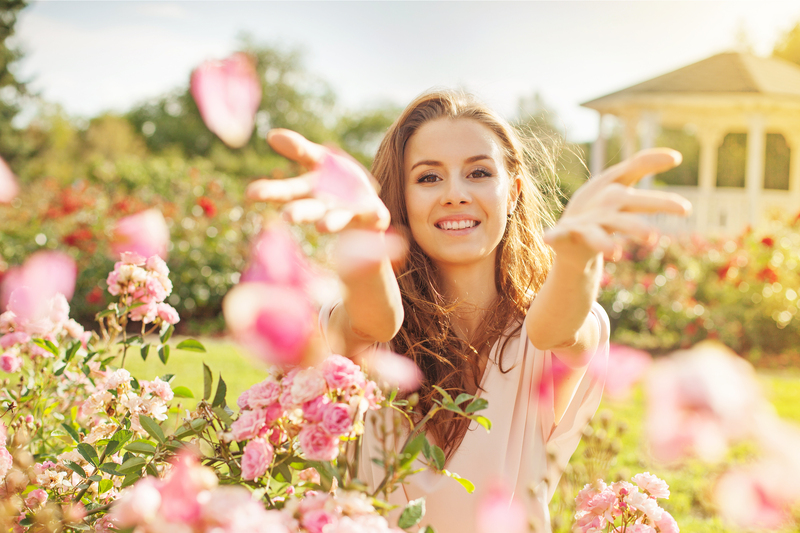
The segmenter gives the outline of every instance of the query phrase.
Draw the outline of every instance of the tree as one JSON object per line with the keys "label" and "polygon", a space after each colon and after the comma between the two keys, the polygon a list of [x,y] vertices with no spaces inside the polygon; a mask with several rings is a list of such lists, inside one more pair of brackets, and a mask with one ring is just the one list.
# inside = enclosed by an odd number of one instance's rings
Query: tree
{"label": "tree", "polygon": [[793,29],[789,31],[778,40],[773,50],[773,55],[780,58],[793,62],[800,65],[800,22],[798,22]]}
{"label": "tree", "polygon": [[8,46],[7,40],[13,35],[18,13],[27,5],[27,0],[0,0],[0,155],[12,164],[19,155],[19,139],[12,124],[13,119],[17,115],[21,98],[27,94],[25,84],[19,81],[13,73],[12,66],[21,56],[20,50]]}

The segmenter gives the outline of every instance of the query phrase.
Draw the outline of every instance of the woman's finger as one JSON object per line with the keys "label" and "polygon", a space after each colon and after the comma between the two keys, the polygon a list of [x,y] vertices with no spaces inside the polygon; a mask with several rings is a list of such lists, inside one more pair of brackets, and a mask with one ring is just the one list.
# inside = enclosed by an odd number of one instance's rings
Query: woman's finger
{"label": "woman's finger", "polygon": [[312,194],[313,186],[312,176],[307,174],[298,177],[283,179],[259,179],[249,184],[246,190],[246,197],[253,200],[275,202],[287,202],[308,197]]}
{"label": "woman's finger", "polygon": [[298,133],[291,130],[283,129],[272,129],[267,135],[267,141],[275,151],[284,156],[299,163],[308,169],[313,169],[323,158],[327,152],[326,148],[310,141]]}
{"label": "woman's finger", "polygon": [[675,214],[685,216],[691,212],[692,206],[690,202],[685,198],[677,194],[664,191],[658,191],[629,188],[617,198],[620,211],[642,213],[658,213]]}
{"label": "woman's finger", "polygon": [[355,215],[352,211],[344,209],[332,209],[327,211],[323,217],[318,221],[316,223],[317,230],[324,233],[336,233],[343,230],[353,219]]}
{"label": "woman's finger", "polygon": [[680,164],[683,158],[680,152],[667,148],[655,148],[640,151],[630,158],[607,169],[587,182],[586,186],[593,188],[600,188],[612,183],[619,183],[625,185],[633,185],[646,175],[660,173],[670,169]]}
{"label": "woman's finger", "polygon": [[623,213],[613,213],[597,221],[597,224],[609,233],[616,233],[632,237],[648,243],[653,241],[657,235],[655,228],[650,225],[641,217],[636,215]]}
{"label": "woman's finger", "polygon": [[595,252],[601,252],[606,256],[611,257],[615,255],[619,247],[611,236],[600,227],[594,224],[560,224],[544,233],[545,242],[551,246],[558,253],[559,244],[564,243],[578,244],[582,243]]}
{"label": "woman's finger", "polygon": [[293,201],[287,204],[283,210],[283,216],[289,222],[298,224],[313,223],[322,219],[327,211],[327,207],[324,202],[313,198],[306,198]]}

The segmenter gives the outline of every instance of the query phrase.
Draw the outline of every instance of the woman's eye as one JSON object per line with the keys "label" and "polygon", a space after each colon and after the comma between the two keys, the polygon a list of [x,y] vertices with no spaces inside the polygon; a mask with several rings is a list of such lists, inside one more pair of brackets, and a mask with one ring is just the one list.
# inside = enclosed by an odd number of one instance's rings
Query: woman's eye
{"label": "woman's eye", "polygon": [[470,173],[470,177],[475,178],[480,178],[491,177],[492,175],[491,173],[486,170],[482,169],[477,169]]}
{"label": "woman's eye", "polygon": [[438,180],[438,176],[435,174],[424,174],[417,179],[417,183],[432,183]]}

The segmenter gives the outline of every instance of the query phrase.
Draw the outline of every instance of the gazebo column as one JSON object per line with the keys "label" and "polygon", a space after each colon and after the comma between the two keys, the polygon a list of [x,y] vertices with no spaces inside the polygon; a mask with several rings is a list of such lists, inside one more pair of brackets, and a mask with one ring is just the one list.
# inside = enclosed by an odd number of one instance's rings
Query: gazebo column
{"label": "gazebo column", "polygon": [[621,117],[624,124],[624,132],[622,146],[622,155],[623,159],[631,158],[637,150],[637,137],[638,121],[639,119],[638,114],[628,114]]}
{"label": "gazebo column", "polygon": [[606,164],[607,156],[606,148],[607,144],[606,134],[604,126],[604,120],[606,115],[600,113],[598,124],[598,133],[597,138],[592,145],[591,150],[591,165],[590,172],[592,176],[595,176],[604,170]]}
{"label": "gazebo column", "polygon": [[[654,147],[656,139],[658,127],[660,119],[658,113],[650,111],[643,112],[639,121],[639,149],[642,150]],[[648,189],[652,188],[654,176],[653,174],[648,174],[641,179],[639,183],[641,188]]]}
{"label": "gazebo column", "polygon": [[716,186],[716,180],[719,146],[725,133],[717,128],[701,127],[698,131],[697,136],[700,146],[698,176],[698,202],[693,208],[696,214],[696,228],[698,232],[705,234],[709,230],[710,214],[710,208]]}
{"label": "gazebo column", "polygon": [[791,200],[791,205],[794,210],[786,214],[794,216],[800,213],[800,135],[792,135],[790,136],[785,136],[790,149],[790,163],[789,186],[789,193]]}
{"label": "gazebo column", "polygon": [[749,116],[747,139],[747,158],[745,178],[745,186],[747,198],[748,212],[747,220],[751,227],[755,227],[761,220],[761,195],[764,185],[765,151],[766,145],[766,120],[762,113],[755,113]]}

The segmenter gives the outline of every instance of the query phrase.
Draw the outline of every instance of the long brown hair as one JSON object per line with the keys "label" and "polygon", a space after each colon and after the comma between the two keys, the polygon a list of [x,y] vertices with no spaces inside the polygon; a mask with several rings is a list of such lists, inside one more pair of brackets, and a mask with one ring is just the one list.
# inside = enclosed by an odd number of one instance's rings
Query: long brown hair
{"label": "long brown hair", "polygon": [[[553,223],[552,195],[555,164],[552,153],[540,139],[532,138],[523,143],[519,134],[503,119],[469,94],[451,90],[434,90],[420,96],[409,105],[390,128],[380,144],[371,171],[381,185],[381,198],[391,213],[393,228],[410,238],[410,256],[397,273],[405,314],[403,325],[392,341],[392,349],[413,359],[423,372],[425,380],[420,391],[419,418],[427,413],[437,395],[432,385],[438,385],[454,396],[466,391],[470,376],[476,389],[480,387],[478,350],[511,328],[497,358],[500,370],[506,373],[503,362],[507,340],[519,332],[531,300],[543,283],[551,265],[552,253],[543,240],[543,229]],[[458,337],[451,325],[451,318],[459,303],[446,301],[439,287],[435,265],[414,241],[409,230],[405,200],[404,155],[407,142],[423,124],[441,118],[475,120],[490,129],[501,142],[507,171],[511,177],[521,176],[522,185],[516,205],[508,217],[506,228],[496,255],[495,281],[499,299],[485,312],[484,327],[468,342]],[[428,423],[427,430],[450,458],[467,433],[469,420],[444,411],[439,413]]]}

